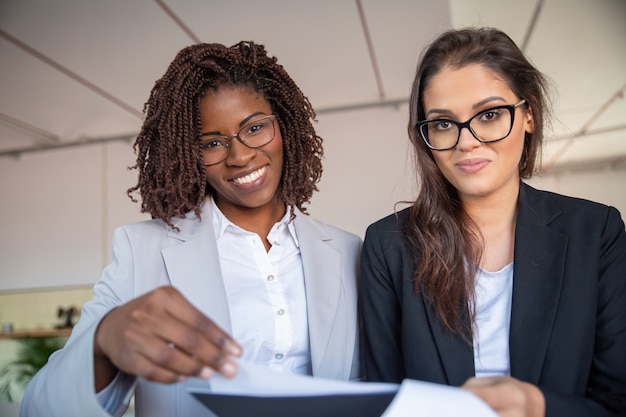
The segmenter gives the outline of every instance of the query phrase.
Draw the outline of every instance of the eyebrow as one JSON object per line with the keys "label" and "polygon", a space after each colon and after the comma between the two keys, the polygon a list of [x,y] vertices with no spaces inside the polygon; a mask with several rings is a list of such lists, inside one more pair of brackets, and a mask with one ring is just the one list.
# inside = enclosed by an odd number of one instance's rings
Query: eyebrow
{"label": "eyebrow", "polygon": [[[488,103],[495,101],[499,101],[506,102],[505,98],[498,96],[490,96],[472,105],[472,109],[476,109]],[[425,116],[428,118],[429,115],[433,113],[445,115],[453,114],[450,110],[446,109],[439,109],[435,108],[428,111]]]}
{"label": "eyebrow", "polygon": [[[240,121],[239,125],[240,129],[242,127],[249,121],[254,117],[260,115],[266,115],[266,113],[260,111],[252,114],[248,116],[241,121]],[[223,134],[219,131],[212,131],[208,132],[203,132],[199,135],[202,136],[221,135]]]}

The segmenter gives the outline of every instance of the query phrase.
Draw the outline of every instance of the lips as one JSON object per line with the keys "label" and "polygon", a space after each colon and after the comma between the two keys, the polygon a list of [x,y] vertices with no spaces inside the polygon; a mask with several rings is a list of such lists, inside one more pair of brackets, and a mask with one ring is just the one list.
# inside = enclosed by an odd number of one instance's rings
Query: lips
{"label": "lips", "polygon": [[490,162],[490,160],[482,158],[475,158],[463,160],[455,164],[462,172],[469,174],[477,173],[487,166]]}
{"label": "lips", "polygon": [[251,184],[260,178],[265,174],[269,167],[266,165],[257,170],[245,175],[235,178],[231,179],[230,181],[238,185],[246,185]]}

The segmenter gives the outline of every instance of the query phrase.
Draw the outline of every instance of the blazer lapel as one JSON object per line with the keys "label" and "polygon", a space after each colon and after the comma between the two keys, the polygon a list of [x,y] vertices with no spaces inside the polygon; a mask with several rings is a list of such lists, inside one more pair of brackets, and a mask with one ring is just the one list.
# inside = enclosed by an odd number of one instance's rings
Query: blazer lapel
{"label": "blazer lapel", "polygon": [[550,333],[557,310],[564,272],[564,263],[568,242],[567,236],[550,228],[548,224],[561,213],[560,209],[541,197],[539,192],[522,183],[516,230],[514,262],[513,294],[510,329],[510,351],[511,375],[534,384],[538,383],[550,337]]}
{"label": "blazer lapel", "polygon": [[202,222],[194,215],[181,219],[175,224],[180,230],[170,230],[168,235],[170,246],[161,251],[171,283],[196,307],[228,333],[232,332],[228,303],[224,286],[210,208],[211,204],[205,203],[202,210]]}
{"label": "blazer lapel", "polygon": [[[438,317],[431,304],[425,302],[425,309],[432,333],[441,361],[447,384],[454,386],[460,386],[469,378],[475,376],[473,349],[470,341],[465,340],[457,334],[446,329],[442,326],[441,321]],[[469,319],[466,311],[463,318],[466,323]]]}
{"label": "blazer lapel", "polygon": [[344,356],[338,352],[328,352],[329,344],[335,338],[334,346],[342,346],[336,342],[337,336],[346,339],[346,344],[352,349],[354,343],[348,343],[349,337],[349,331],[344,331],[345,323],[336,321],[337,313],[341,292],[341,262],[340,253],[327,243],[331,238],[310,219],[298,211],[295,226],[300,248],[303,265],[305,281],[311,354],[313,375],[342,378],[349,376],[349,368],[346,375]]}

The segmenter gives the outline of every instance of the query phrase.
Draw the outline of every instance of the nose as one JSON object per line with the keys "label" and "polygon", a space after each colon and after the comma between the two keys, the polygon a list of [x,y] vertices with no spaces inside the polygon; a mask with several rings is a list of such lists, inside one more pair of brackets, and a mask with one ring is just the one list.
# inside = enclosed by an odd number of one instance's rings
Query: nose
{"label": "nose", "polygon": [[256,154],[256,149],[251,148],[245,145],[237,138],[233,138],[230,143],[230,148],[229,146],[227,157],[225,161],[226,165],[233,166],[245,166]]}
{"label": "nose", "polygon": [[473,135],[468,126],[461,128],[459,135],[459,140],[457,144],[456,149],[463,152],[467,152],[477,147],[481,144]]}

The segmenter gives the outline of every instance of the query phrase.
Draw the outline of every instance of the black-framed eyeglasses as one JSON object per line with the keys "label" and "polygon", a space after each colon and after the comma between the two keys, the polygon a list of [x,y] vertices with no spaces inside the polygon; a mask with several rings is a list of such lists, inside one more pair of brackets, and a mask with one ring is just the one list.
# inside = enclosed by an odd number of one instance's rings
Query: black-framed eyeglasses
{"label": "black-framed eyeglasses", "polygon": [[243,126],[236,134],[229,136],[221,136],[210,133],[204,133],[200,134],[200,147],[202,151],[205,165],[214,165],[223,161],[227,158],[229,150],[233,139],[238,139],[241,143],[250,148],[258,148],[268,144],[275,138],[275,115],[270,115],[252,121]]}
{"label": "black-framed eyeglasses", "polygon": [[448,150],[456,147],[460,139],[460,133],[463,128],[467,128],[477,140],[484,143],[495,142],[504,139],[509,136],[514,123],[515,109],[525,103],[525,99],[522,99],[515,104],[503,105],[494,107],[480,111],[465,122],[458,122],[453,120],[440,118],[426,120],[416,123],[415,127],[426,144],[430,149],[439,151]]}

